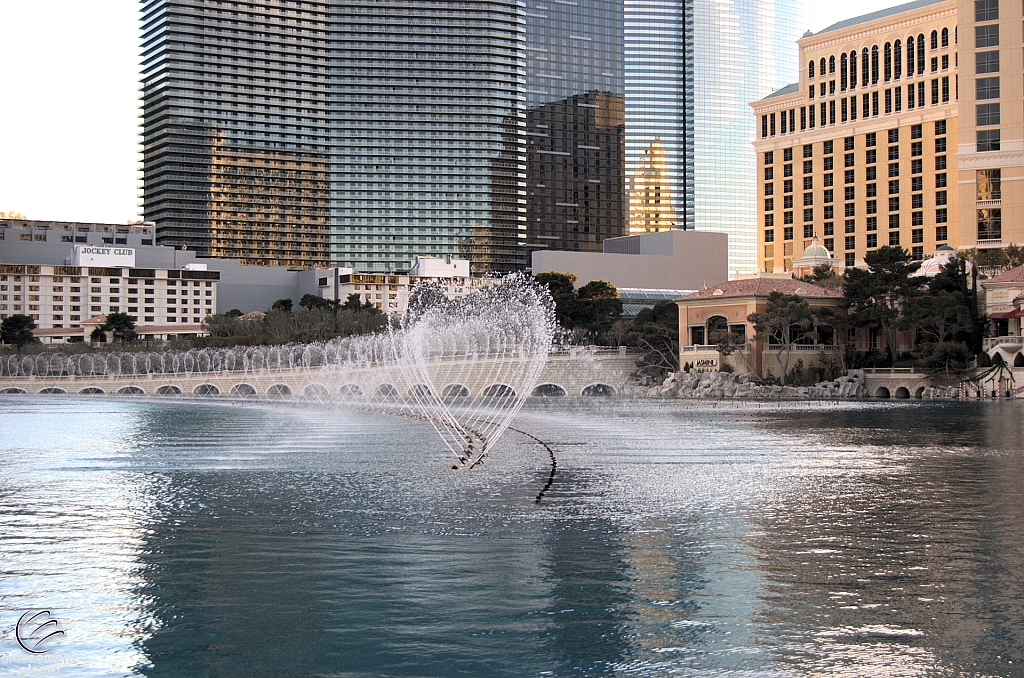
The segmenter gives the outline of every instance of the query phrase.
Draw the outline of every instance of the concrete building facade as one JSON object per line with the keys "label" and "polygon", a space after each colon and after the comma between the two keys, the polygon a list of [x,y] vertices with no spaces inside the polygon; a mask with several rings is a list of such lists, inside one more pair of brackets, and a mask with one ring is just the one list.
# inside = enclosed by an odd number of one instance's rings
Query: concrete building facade
{"label": "concrete building facade", "polygon": [[959,51],[965,59],[961,69],[959,142],[956,151],[959,179],[960,247],[992,248],[1024,243],[1024,100],[1022,18],[1022,5],[1008,0],[959,0],[957,16],[961,34]]}
{"label": "concrete building facade", "polygon": [[884,245],[901,245],[919,261],[942,245],[960,246],[958,170],[958,96],[966,85],[958,85],[957,6],[956,0],[920,0],[845,21],[799,39],[800,81],[752,104],[755,117],[758,190],[758,269],[768,272],[789,272],[816,235],[840,266],[855,266],[870,251]]}
{"label": "concrete building facade", "polygon": [[723,233],[672,230],[604,240],[602,253],[544,250],[532,252],[532,269],[535,274],[549,271],[568,272],[577,276],[577,285],[581,286],[592,280],[605,280],[621,288],[694,290],[725,281],[728,277],[728,236]]}

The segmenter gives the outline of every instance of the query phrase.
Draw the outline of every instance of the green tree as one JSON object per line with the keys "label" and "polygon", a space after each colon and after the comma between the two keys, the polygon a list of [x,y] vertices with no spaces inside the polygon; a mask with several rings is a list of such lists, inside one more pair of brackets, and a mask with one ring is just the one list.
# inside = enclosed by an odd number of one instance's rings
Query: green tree
{"label": "green tree", "polygon": [[361,302],[361,297],[358,293],[353,293],[348,295],[344,303],[339,307],[343,310],[359,312],[365,312],[373,314],[383,314],[382,310],[377,308],[368,298],[365,302]]}
{"label": "green tree", "polygon": [[909,326],[905,314],[909,302],[924,283],[925,279],[913,276],[920,266],[907,251],[899,247],[885,246],[866,254],[865,259],[868,269],[847,268],[843,276],[843,306],[847,312],[848,326],[852,328],[877,327],[883,336],[891,361],[895,363],[897,356],[897,332]]}
{"label": "green tree", "polygon": [[36,327],[35,322],[31,317],[21,314],[14,314],[0,322],[0,341],[7,344],[14,345],[19,350],[25,345],[37,341],[31,331]]}
{"label": "green tree", "polygon": [[97,330],[103,332],[109,332],[113,333],[114,339],[124,342],[132,342],[136,341],[137,337],[135,330],[135,323],[131,316],[125,313],[115,312],[107,315],[106,322],[98,327]]}
{"label": "green tree", "polygon": [[659,301],[654,307],[641,309],[633,322],[631,330],[626,336],[626,341],[644,352],[637,364],[639,373],[660,379],[670,372],[679,371],[679,310],[675,301]]}
{"label": "green tree", "polygon": [[817,338],[812,329],[814,325],[814,317],[809,305],[804,298],[796,294],[788,295],[778,291],[774,291],[769,294],[764,312],[748,314],[748,321],[753,324],[755,331],[754,341],[767,340],[769,345],[779,347],[778,351],[774,352],[782,374],[781,381],[785,385],[794,347],[806,337]]}
{"label": "green tree", "polygon": [[291,313],[293,305],[292,299],[288,298],[281,298],[272,303],[271,310],[274,311],[278,310],[286,313]]}
{"label": "green tree", "polygon": [[241,310],[236,308],[237,309],[232,309],[226,312],[224,315],[231,317],[237,318],[242,316],[243,314]]}
{"label": "green tree", "polygon": [[828,289],[832,289],[836,290],[841,289],[843,281],[841,276],[834,270],[830,264],[825,263],[815,266],[810,275],[806,275],[801,278],[804,282],[811,283]]}
{"label": "green tree", "polygon": [[332,301],[311,293],[306,293],[301,298],[299,302],[299,306],[308,310],[319,309],[329,309],[334,305]]}
{"label": "green tree", "polygon": [[574,274],[551,271],[534,276],[538,282],[547,286],[555,303],[557,320],[561,326],[592,339],[604,338],[605,334],[610,332],[622,313],[622,304],[616,287],[610,282],[598,280],[589,282],[577,291],[574,286],[577,278]]}

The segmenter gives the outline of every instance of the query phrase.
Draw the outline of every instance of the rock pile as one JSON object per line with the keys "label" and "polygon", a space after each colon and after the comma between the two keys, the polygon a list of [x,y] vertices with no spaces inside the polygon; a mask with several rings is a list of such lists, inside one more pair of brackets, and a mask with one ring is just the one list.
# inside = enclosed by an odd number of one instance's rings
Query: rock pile
{"label": "rock pile", "polygon": [[764,384],[754,373],[699,372],[692,368],[689,372],[670,374],[662,385],[646,389],[646,395],[658,397],[699,398],[764,398],[787,399],[810,398],[843,398],[862,397],[867,395],[863,373],[859,372],[830,381],[810,386],[796,387]]}

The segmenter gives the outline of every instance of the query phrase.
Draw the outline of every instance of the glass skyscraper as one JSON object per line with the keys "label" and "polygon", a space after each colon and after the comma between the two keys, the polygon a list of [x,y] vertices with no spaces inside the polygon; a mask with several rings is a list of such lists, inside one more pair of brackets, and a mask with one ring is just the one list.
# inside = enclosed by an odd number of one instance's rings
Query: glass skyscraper
{"label": "glass skyscraper", "polygon": [[730,271],[756,271],[756,163],[752,148],[755,133],[750,122],[749,104],[796,79],[795,59],[800,0],[746,0],[725,2],[708,0],[625,0],[626,184],[629,191],[629,229],[631,233],[678,228],[727,232],[729,236]]}
{"label": "glass skyscraper", "polygon": [[475,273],[523,268],[530,241],[540,245],[595,250],[603,238],[622,233],[624,223],[622,9],[617,0],[479,0],[471,1],[407,0],[286,1],[282,0],[147,0],[143,2],[144,215],[157,223],[157,240],[164,244],[187,245],[205,255],[232,257],[250,263],[278,263],[299,266],[332,263],[375,273],[405,270],[414,255],[453,255],[471,259]]}
{"label": "glass skyscraper", "polygon": [[452,255],[470,259],[476,273],[522,268],[531,249],[599,250],[602,240],[629,231],[685,227],[729,232],[734,268],[752,268],[755,236],[754,163],[748,104],[790,80],[792,73],[775,73],[775,64],[793,65],[797,0],[758,0],[713,4],[708,0],[482,0],[472,1],[408,0],[143,0],[144,218],[157,222],[157,241],[256,264],[341,265],[376,273],[403,271],[415,255]]}

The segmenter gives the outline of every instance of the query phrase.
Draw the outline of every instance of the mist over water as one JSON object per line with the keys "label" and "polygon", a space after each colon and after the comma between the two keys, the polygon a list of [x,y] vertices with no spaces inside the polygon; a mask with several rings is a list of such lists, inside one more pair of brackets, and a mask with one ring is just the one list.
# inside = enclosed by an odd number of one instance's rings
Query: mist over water
{"label": "mist over water", "polygon": [[6,397],[0,400],[0,660],[0,676],[13,675],[29,660],[13,639],[16,620],[27,609],[49,609],[66,632],[47,656],[64,658],[60,676],[260,676],[945,675],[1024,676],[1024,407],[1017,403],[707,403],[555,398],[530,402],[511,425],[550,444],[558,461],[554,482],[540,503],[534,502],[552,468],[547,449],[510,428],[479,469],[452,471],[451,456],[427,422],[393,416],[296,407],[117,399]]}

